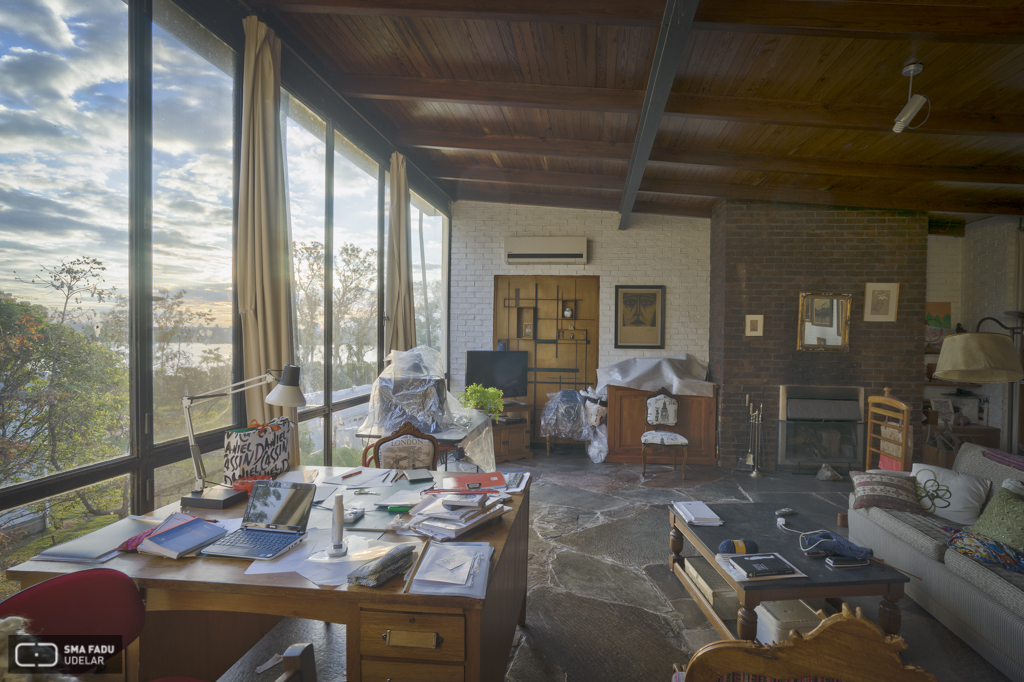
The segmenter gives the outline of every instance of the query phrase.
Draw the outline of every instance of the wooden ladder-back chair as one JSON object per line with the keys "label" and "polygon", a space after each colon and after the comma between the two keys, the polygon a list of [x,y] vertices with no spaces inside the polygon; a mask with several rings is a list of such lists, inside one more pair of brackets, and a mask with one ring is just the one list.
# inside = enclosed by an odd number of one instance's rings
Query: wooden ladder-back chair
{"label": "wooden ladder-back chair", "polygon": [[744,640],[731,640],[714,642],[703,647],[692,657],[684,674],[677,672],[673,677],[673,682],[739,682],[747,680],[763,680],[767,682],[782,680],[861,682],[937,682],[935,676],[918,667],[903,664],[899,653],[908,647],[899,635],[886,636],[879,626],[864,616],[859,607],[853,613],[845,603],[842,612],[826,618],[805,637],[793,629],[788,642],[766,645]]}
{"label": "wooden ladder-back chair", "polygon": [[436,438],[420,431],[407,421],[399,429],[389,436],[380,439],[372,445],[372,453],[368,457],[364,455],[366,465],[391,469],[423,469],[436,470],[437,466],[439,447]]}
{"label": "wooden ladder-back chair", "polygon": [[649,448],[667,450],[672,457],[674,472],[677,462],[677,458],[681,453],[682,459],[682,478],[685,480],[688,439],[674,431],[658,430],[657,426],[664,426],[675,427],[678,423],[678,401],[667,389],[663,388],[645,397],[646,424],[654,428],[643,433],[641,439],[642,476],[646,476],[646,465]]}
{"label": "wooden ladder-back chair", "polygon": [[868,408],[867,441],[865,470],[873,468],[872,462],[877,455],[878,468],[896,471],[910,471],[912,466],[913,442],[913,427],[910,416],[911,405],[891,397],[889,388],[884,388],[885,396],[872,396],[867,398]]}

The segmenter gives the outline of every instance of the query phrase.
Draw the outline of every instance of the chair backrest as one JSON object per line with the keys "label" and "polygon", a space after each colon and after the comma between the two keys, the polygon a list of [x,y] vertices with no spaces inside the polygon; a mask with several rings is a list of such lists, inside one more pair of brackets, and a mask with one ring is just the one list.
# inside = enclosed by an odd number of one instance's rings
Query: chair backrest
{"label": "chair backrest", "polygon": [[898,471],[910,471],[912,466],[913,441],[912,424],[910,417],[911,405],[892,398],[889,388],[884,388],[885,395],[868,397],[868,417],[866,461],[865,468],[871,470],[873,460],[877,455],[879,468]]}
{"label": "chair backrest", "polygon": [[663,388],[647,396],[646,401],[647,412],[646,419],[648,425],[655,426],[662,425],[675,427],[678,422],[678,400],[671,395],[667,389]]}
{"label": "chair backrest", "polygon": [[[19,616],[29,621],[25,627],[29,633],[37,636],[60,635],[117,634],[121,636],[122,650],[139,637],[145,620],[145,608],[137,587],[127,575],[113,569],[94,568],[58,576],[23,589],[0,603],[0,618]],[[69,667],[69,673],[75,675],[86,672],[94,666]]]}
{"label": "chair backrest", "polygon": [[908,647],[900,636],[886,636],[878,625],[864,617],[859,607],[853,612],[844,604],[843,611],[825,619],[812,631],[805,636],[791,630],[790,641],[767,646],[744,640],[733,640],[713,642],[700,649],[690,661],[686,669],[685,682],[718,682],[722,679],[745,679],[743,675],[766,677],[770,680],[817,679],[851,682],[936,682],[936,677],[918,667],[903,665],[899,653]]}
{"label": "chair backrest", "polygon": [[436,469],[438,454],[438,444],[436,438],[421,432],[407,421],[394,433],[377,441],[373,447],[373,453],[368,459],[368,464],[382,468],[401,469]]}

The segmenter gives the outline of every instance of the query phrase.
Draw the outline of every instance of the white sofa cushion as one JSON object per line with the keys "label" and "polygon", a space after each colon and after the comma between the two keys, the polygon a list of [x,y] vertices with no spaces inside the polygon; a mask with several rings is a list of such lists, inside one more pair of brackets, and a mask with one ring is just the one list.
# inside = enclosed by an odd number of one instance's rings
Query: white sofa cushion
{"label": "white sofa cushion", "polygon": [[941,562],[947,550],[947,541],[950,536],[946,531],[942,530],[943,526],[960,528],[957,524],[930,514],[920,514],[877,507],[865,509],[869,518],[882,528],[931,559]]}
{"label": "white sofa cushion", "polygon": [[992,484],[990,480],[969,474],[920,463],[914,463],[911,471],[916,479],[916,493],[923,509],[947,520],[964,525],[970,525],[976,522],[986,501]]}

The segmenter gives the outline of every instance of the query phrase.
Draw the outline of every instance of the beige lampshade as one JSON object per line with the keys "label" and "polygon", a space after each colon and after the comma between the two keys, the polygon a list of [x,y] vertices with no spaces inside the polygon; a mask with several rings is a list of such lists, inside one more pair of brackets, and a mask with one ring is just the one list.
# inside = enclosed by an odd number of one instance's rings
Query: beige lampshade
{"label": "beige lampshade", "polygon": [[943,341],[939,358],[933,376],[940,380],[976,383],[1000,383],[1017,381],[1024,378],[1024,374],[1017,350],[1011,336],[995,333],[962,333],[947,337]]}

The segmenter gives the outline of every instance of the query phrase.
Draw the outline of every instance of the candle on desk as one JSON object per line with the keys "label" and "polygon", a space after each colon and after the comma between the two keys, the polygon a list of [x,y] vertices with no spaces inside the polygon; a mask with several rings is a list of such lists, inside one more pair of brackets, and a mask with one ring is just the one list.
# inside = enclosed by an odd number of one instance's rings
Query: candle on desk
{"label": "candle on desk", "polygon": [[332,528],[332,539],[335,550],[340,549],[344,546],[344,501],[343,496],[339,491],[335,496],[334,514]]}

